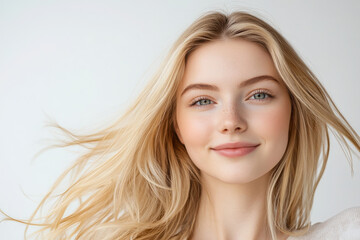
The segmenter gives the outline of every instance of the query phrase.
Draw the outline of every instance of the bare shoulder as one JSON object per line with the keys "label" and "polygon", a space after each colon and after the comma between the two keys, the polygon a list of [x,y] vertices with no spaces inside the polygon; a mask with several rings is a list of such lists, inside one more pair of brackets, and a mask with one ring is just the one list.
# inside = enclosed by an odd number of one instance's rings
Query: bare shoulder
{"label": "bare shoulder", "polygon": [[296,237],[290,237],[286,240],[310,240],[314,239],[321,240],[323,239],[330,240],[340,239],[345,240],[360,240],[360,206],[356,207],[352,207],[344,210],[323,222],[316,223],[311,226],[309,232],[302,236]]}

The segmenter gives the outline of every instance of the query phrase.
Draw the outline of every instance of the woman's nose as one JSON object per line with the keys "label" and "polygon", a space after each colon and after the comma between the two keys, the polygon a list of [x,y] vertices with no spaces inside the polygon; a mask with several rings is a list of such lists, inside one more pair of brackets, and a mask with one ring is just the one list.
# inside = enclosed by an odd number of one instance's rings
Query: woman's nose
{"label": "woman's nose", "polygon": [[247,127],[247,124],[245,119],[245,115],[246,113],[237,106],[233,106],[222,109],[221,111],[219,119],[219,131],[224,134],[228,134],[239,133],[245,131]]}

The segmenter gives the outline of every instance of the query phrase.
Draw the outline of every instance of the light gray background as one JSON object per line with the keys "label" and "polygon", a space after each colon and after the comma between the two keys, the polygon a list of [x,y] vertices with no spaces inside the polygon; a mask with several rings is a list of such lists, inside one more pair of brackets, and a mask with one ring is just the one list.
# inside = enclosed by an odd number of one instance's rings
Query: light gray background
{"label": "light gray background", "polygon": [[[249,10],[258,12],[281,32],[290,42],[322,82],[343,114],[356,131],[360,132],[360,110],[359,106],[360,72],[360,6],[359,1],[279,1],[217,1],[213,0],[193,1],[162,1],[156,0],[144,1],[36,1],[9,0],[0,2],[0,208],[12,216],[19,218],[27,218],[58,176],[76,156],[76,151],[62,150],[52,150],[40,156],[34,163],[30,159],[55,136],[53,131],[44,127],[48,115],[68,129],[85,131],[98,128],[116,117],[119,113],[139,91],[149,75],[181,32],[202,13],[209,10]],[[349,207],[360,206],[360,185],[359,159],[355,158],[355,176],[351,178],[349,165],[337,142],[333,141],[328,167],[317,191],[312,213],[312,222],[322,221]],[[0,239],[23,239],[23,226],[18,223],[0,223]]]}

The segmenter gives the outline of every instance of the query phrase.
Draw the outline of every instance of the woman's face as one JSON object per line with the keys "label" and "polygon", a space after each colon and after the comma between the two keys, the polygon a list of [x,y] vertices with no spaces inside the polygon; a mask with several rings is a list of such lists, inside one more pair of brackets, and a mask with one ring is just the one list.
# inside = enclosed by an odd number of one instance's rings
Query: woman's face
{"label": "woman's face", "polygon": [[[186,65],[184,76],[177,93],[176,108],[177,134],[180,140],[184,144],[191,159],[200,170],[202,175],[215,178],[228,183],[246,183],[257,179],[269,172],[281,159],[287,147],[289,126],[291,111],[291,103],[286,88],[280,78],[268,53],[261,47],[255,43],[239,39],[226,39],[207,43],[197,49],[189,55]],[[231,145],[220,146],[227,143]]]}

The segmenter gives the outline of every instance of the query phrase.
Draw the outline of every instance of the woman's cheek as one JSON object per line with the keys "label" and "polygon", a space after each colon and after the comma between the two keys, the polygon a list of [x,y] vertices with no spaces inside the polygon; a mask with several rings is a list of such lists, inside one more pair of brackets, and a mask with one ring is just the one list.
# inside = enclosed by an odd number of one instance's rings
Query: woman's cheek
{"label": "woman's cheek", "polygon": [[271,148],[274,154],[283,154],[286,148],[288,140],[288,135],[290,116],[290,110],[288,106],[281,104],[267,109],[263,109],[261,112],[253,113],[251,118],[252,119],[248,121],[252,126],[249,127],[254,130],[258,136],[260,136],[265,142],[267,148]]}
{"label": "woman's cheek", "polygon": [[206,114],[199,112],[188,112],[184,111],[180,113],[181,118],[177,120],[179,121],[179,129],[184,143],[187,148],[200,147],[208,144],[207,141],[209,140],[208,137],[211,132],[211,118]]}
{"label": "woman's cheek", "polygon": [[278,132],[280,130],[284,131],[289,124],[290,112],[290,105],[286,103],[283,99],[277,101],[277,103],[270,106],[265,107],[259,111],[254,111],[254,115],[255,114],[259,116],[253,117],[252,121],[257,122],[258,127],[261,127],[263,131],[264,130],[265,130],[273,132],[274,131]]}

